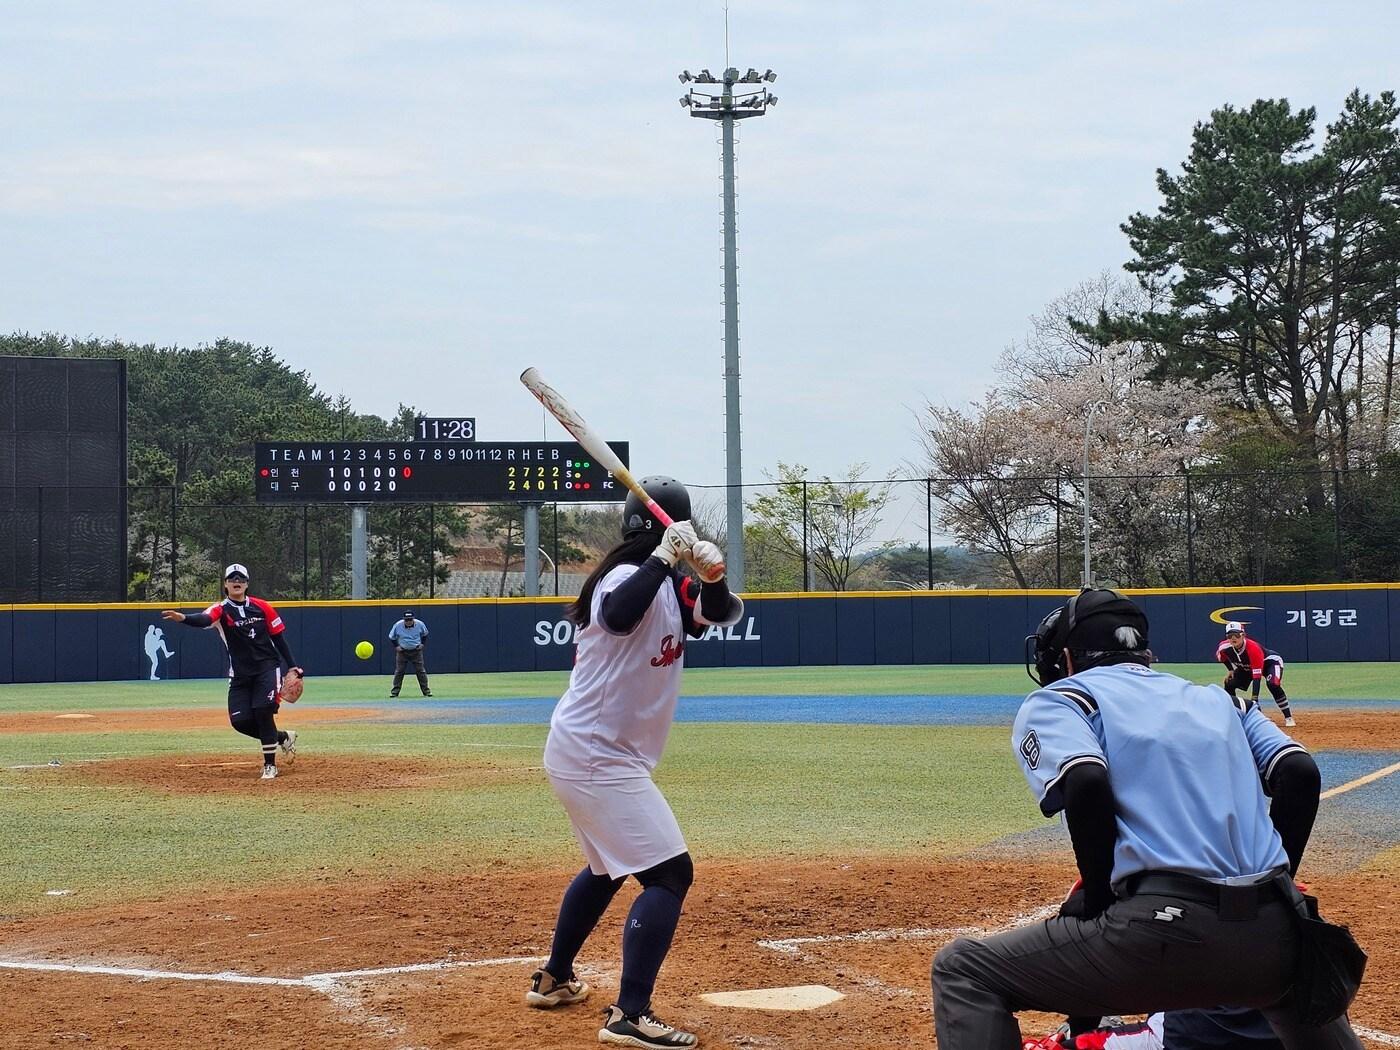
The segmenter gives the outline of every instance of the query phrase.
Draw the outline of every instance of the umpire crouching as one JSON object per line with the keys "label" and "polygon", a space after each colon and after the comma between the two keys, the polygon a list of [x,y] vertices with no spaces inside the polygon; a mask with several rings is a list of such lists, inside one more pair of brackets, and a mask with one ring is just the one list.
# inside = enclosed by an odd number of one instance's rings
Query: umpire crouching
{"label": "umpire crouching", "polygon": [[1112,590],[1087,589],[1047,616],[1032,639],[1038,689],[1029,695],[1017,715],[1011,742],[1046,817],[1063,811],[1084,887],[1066,902],[1057,918],[980,940],[958,939],[941,950],[932,965],[935,1023],[939,1050],[1017,1050],[1022,1043],[1014,1013],[1033,1009],[1091,1019],[1106,1015],[1217,1006],[1258,1007],[1288,1050],[1362,1047],[1343,1013],[1355,984],[1319,1012],[1299,979],[1317,959],[1299,913],[1303,900],[1292,879],[1311,831],[1319,799],[1320,776],[1311,756],[1250,704],[1235,704],[1220,686],[1200,686],[1150,668],[1147,618],[1131,600]]}

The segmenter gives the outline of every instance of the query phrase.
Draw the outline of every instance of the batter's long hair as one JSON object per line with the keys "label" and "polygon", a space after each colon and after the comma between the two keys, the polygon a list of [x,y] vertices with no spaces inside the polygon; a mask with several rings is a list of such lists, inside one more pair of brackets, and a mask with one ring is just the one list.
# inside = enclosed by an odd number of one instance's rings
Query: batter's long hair
{"label": "batter's long hair", "polygon": [[608,552],[586,579],[577,598],[566,609],[566,618],[580,627],[588,626],[591,618],[591,601],[598,582],[611,570],[621,564],[640,565],[653,553],[660,541],[660,534],[641,532],[623,540]]}

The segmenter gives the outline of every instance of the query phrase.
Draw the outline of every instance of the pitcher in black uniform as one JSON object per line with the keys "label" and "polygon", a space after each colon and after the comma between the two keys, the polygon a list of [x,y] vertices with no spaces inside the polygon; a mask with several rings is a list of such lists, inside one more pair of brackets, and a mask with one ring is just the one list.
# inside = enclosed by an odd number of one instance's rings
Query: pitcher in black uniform
{"label": "pitcher in black uniform", "polygon": [[228,704],[230,722],[235,731],[260,740],[263,760],[261,780],[272,780],[278,775],[276,760],[279,748],[290,762],[295,756],[297,732],[278,730],[275,721],[283,682],[282,665],[287,666],[288,674],[303,675],[286,642],[282,618],[268,602],[247,594],[248,572],[245,566],[236,562],[225,569],[222,601],[192,615],[173,610],[162,611],[162,618],[198,628],[214,628],[225,643],[230,658]]}

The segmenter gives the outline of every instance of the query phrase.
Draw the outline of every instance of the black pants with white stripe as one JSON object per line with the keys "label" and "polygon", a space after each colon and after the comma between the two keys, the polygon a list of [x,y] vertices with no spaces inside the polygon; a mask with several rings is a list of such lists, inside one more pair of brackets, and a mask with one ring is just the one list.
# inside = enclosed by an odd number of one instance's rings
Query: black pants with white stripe
{"label": "black pants with white stripe", "polygon": [[935,957],[932,973],[936,1032],[939,1050],[1020,1050],[1021,1036],[1014,1014],[1027,1009],[1072,1016],[1101,1016],[1227,1005],[1258,1008],[1287,1050],[1362,1050],[1345,1016],[1322,1028],[1303,1027],[1286,997],[1293,979],[1298,949],[1294,905],[1281,888],[1260,901],[1251,916],[1227,918],[1214,902],[1146,892],[1121,899],[1096,919],[1054,918],[980,940],[961,938],[944,947]]}
{"label": "black pants with white stripe", "polygon": [[264,765],[275,765],[277,748],[284,735],[278,731],[275,721],[280,683],[280,668],[273,666],[252,675],[236,675],[230,679],[228,702],[230,723],[235,730],[260,741]]}

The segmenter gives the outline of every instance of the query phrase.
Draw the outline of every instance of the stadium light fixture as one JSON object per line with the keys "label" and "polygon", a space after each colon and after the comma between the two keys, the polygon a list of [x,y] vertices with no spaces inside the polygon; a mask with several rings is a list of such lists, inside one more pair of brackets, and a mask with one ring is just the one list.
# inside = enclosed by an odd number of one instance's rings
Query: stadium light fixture
{"label": "stadium light fixture", "polygon": [[[777,101],[762,84],[777,79],[771,68],[761,74],[751,66],[742,77],[734,66],[724,69],[721,92],[717,95],[690,87],[681,104],[692,116],[721,122],[724,343],[726,426],[726,558],[730,587],[736,591],[744,590],[744,514],[741,445],[738,333],[737,246],[735,224],[734,125],[737,120],[764,115]],[[706,67],[693,77],[688,70],[680,73],[681,84],[707,85],[721,83]],[[734,93],[734,84],[760,84],[757,90]]]}

